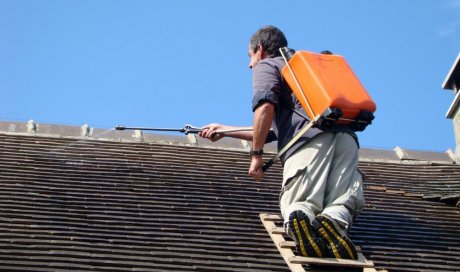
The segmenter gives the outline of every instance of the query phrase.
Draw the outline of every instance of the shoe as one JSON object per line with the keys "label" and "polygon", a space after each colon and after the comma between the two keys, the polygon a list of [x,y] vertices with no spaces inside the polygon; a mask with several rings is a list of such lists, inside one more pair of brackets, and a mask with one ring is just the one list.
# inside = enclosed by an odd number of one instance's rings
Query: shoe
{"label": "shoe", "polygon": [[306,257],[324,257],[327,252],[326,245],[318,235],[312,226],[308,217],[304,212],[298,210],[291,213],[289,217],[288,227],[292,235],[295,242],[297,251],[299,255]]}
{"label": "shoe", "polygon": [[353,243],[342,230],[335,220],[329,216],[324,214],[319,214],[312,223],[313,226],[317,232],[318,236],[320,236],[323,240],[327,242],[327,247],[329,251],[327,255],[330,257],[340,259],[358,259],[357,251]]}

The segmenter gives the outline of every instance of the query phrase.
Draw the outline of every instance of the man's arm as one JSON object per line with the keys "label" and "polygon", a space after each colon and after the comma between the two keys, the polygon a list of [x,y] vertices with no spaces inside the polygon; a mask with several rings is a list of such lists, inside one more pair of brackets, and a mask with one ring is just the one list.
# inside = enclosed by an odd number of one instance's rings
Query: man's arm
{"label": "man's arm", "polygon": [[[254,120],[252,146],[252,150],[262,150],[264,146],[269,132],[271,127],[275,109],[274,105],[268,102],[265,102],[257,107],[254,113]],[[249,176],[253,177],[256,181],[260,181],[263,177],[264,173],[261,168],[263,165],[263,160],[261,155],[253,155],[251,159],[251,164],[248,172]]]}
{"label": "man's arm", "polygon": [[203,131],[199,133],[199,136],[206,138],[214,142],[224,137],[228,137],[240,139],[250,141],[253,139],[253,134],[252,130],[246,131],[240,131],[220,133],[216,133],[219,131],[237,130],[242,129],[252,129],[252,127],[244,127],[230,126],[214,123],[202,127]]}

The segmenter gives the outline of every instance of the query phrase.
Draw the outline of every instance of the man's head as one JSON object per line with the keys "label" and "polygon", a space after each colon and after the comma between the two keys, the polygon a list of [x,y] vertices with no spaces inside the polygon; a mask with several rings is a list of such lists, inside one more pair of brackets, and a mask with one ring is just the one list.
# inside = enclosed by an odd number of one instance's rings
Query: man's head
{"label": "man's head", "polygon": [[253,35],[250,40],[249,49],[249,55],[251,59],[249,66],[251,69],[256,66],[259,61],[267,57],[274,57],[280,55],[279,48],[284,47],[288,45],[287,41],[282,31],[277,28],[273,26],[265,26],[256,31]]}

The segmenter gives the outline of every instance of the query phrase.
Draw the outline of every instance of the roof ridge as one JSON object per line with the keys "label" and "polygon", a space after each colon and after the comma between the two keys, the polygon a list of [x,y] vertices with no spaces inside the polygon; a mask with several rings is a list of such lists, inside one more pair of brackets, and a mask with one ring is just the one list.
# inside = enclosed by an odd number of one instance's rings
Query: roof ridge
{"label": "roof ridge", "polygon": [[[249,141],[235,139],[225,138],[217,142],[213,142],[200,138],[193,134],[189,134],[185,136],[172,134],[146,133],[140,130],[120,131],[113,129],[93,128],[86,124],[80,126],[36,123],[35,121],[31,120],[27,122],[16,122],[0,121],[0,134],[43,137],[103,141],[145,143],[150,143],[216,149],[220,149],[238,151],[249,151],[250,145]],[[457,164],[458,160],[453,151],[449,149],[445,152],[425,151],[405,149],[398,146],[392,150],[373,148],[360,148],[360,161],[385,162],[411,164]],[[270,143],[265,146],[266,153],[276,153],[276,143]]]}

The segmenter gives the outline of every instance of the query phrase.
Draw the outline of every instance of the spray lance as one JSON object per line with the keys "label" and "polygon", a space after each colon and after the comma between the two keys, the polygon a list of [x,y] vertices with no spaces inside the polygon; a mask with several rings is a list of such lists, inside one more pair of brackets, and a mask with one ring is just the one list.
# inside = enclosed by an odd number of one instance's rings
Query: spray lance
{"label": "spray lance", "polygon": [[[191,134],[196,134],[204,130],[201,128],[192,126],[192,125],[187,124],[182,128],[162,128],[140,127],[128,127],[121,125],[115,127],[116,130],[134,130],[155,131],[163,131],[178,132],[186,134],[186,135]],[[252,128],[238,128],[240,129],[220,130],[215,131],[216,134],[221,134],[233,132],[246,131],[252,131]]]}
{"label": "spray lance", "polygon": [[[204,130],[201,128],[192,126],[192,125],[187,124],[180,128],[163,128],[141,127],[130,127],[119,125],[114,128],[117,130],[132,130],[155,131],[161,131],[178,132],[186,134],[186,135],[191,134],[196,134]],[[252,131],[252,128],[236,128],[238,129],[220,130],[215,131],[216,134],[222,134],[234,132],[247,131]],[[279,159],[282,154],[279,153],[273,158],[268,161],[261,169],[265,172]]]}

